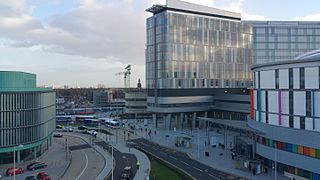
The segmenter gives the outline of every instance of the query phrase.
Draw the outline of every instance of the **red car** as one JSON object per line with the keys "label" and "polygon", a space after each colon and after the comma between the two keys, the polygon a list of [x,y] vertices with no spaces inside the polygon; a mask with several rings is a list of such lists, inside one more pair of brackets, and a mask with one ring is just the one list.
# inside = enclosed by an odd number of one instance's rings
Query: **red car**
{"label": "red car", "polygon": [[6,172],[6,175],[9,176],[13,176],[14,175],[14,171],[17,176],[17,174],[21,174],[25,171],[21,168],[16,168],[10,167],[12,168],[8,168]]}
{"label": "red car", "polygon": [[38,180],[50,180],[52,179],[48,176],[50,175],[48,175],[44,172],[40,172],[40,174],[39,172],[37,176]]}

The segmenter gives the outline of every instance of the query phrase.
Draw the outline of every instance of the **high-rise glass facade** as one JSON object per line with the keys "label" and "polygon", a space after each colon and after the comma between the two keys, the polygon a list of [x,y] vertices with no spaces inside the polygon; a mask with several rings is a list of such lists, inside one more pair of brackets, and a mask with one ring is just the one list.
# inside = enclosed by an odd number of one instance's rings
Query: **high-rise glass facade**
{"label": "high-rise glass facade", "polygon": [[253,32],[254,36],[253,40],[254,48],[253,60],[253,64],[260,64],[291,60],[300,55],[313,50],[320,49],[320,22],[294,21],[248,21],[245,23],[251,24],[253,28]]}
{"label": "high-rise glass facade", "polygon": [[249,25],[243,24],[237,20],[219,18],[171,11],[164,11],[153,16],[147,19],[147,37],[146,60],[146,72],[147,88],[157,88],[161,89],[180,88],[214,88],[237,87],[248,87],[250,84],[251,76],[250,69],[252,58],[252,30]]}

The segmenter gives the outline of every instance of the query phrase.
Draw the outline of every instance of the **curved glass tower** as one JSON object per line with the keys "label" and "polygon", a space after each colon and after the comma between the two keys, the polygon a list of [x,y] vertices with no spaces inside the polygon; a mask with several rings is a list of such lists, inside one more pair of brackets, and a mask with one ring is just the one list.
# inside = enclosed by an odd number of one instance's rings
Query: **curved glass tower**
{"label": "curved glass tower", "polygon": [[51,136],[55,128],[55,92],[50,88],[36,88],[36,76],[37,75],[23,72],[7,71],[0,71],[0,164],[11,163],[13,162],[13,151],[16,151],[16,162],[24,161],[35,158],[43,153],[44,150],[48,149],[51,144]]}

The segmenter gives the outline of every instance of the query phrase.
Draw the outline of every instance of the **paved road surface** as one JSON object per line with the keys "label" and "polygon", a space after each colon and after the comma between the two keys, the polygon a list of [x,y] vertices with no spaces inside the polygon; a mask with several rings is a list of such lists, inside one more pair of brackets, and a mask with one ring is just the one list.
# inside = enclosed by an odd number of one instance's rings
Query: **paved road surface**
{"label": "paved road surface", "polygon": [[234,175],[228,174],[224,172],[219,171],[199,162],[193,159],[192,159],[186,154],[182,152],[167,148],[154,143],[150,142],[147,140],[141,138],[139,139],[131,140],[136,143],[137,143],[137,146],[143,150],[151,153],[159,158],[160,158],[182,169],[187,172],[195,178],[199,180],[226,180],[230,179],[235,180],[244,180],[245,178],[238,177]]}
{"label": "paved road surface", "polygon": [[82,139],[74,137],[69,136],[68,139],[68,146],[69,146],[72,157],[72,161],[66,173],[63,177],[64,180],[86,180],[95,179],[95,178],[101,171],[104,167],[104,158],[93,149],[85,142]]}
{"label": "paved road surface", "polygon": [[[134,177],[136,173],[137,170],[136,167],[137,158],[132,154],[122,153],[118,150],[115,147],[113,152],[115,160],[115,166],[116,164],[114,171],[114,179],[120,179],[122,173],[125,166],[131,166],[132,177]],[[100,141],[95,143],[100,146],[111,154],[111,149],[109,145],[105,142],[104,141]],[[110,177],[109,176],[108,180],[111,180],[111,174]]]}

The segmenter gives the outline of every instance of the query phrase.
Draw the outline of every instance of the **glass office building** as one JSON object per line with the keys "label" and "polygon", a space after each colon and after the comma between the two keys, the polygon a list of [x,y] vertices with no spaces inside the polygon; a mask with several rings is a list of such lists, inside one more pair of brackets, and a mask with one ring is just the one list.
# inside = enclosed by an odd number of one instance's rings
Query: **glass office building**
{"label": "glass office building", "polygon": [[246,21],[246,23],[251,24],[253,28],[253,32],[254,36],[253,41],[254,54],[253,61],[254,64],[260,64],[291,60],[300,55],[313,50],[320,49],[320,22],[296,21]]}
{"label": "glass office building", "polygon": [[51,140],[52,134],[55,129],[55,92],[50,88],[36,88],[36,75],[22,72],[4,71],[0,71],[0,164],[13,163],[13,152],[15,149],[16,155],[16,161],[19,162],[22,160],[27,161],[25,160],[33,159],[41,155],[51,144]]}
{"label": "glass office building", "polygon": [[146,10],[154,15],[147,19],[146,68],[146,78],[148,98],[148,110],[152,112],[163,113],[198,112],[208,111],[213,104],[214,95],[227,89],[234,88],[240,91],[251,86],[251,74],[250,70],[252,61],[252,29],[249,25],[241,23],[241,18],[240,14],[193,4],[175,0],[168,0],[166,5],[155,5]]}

